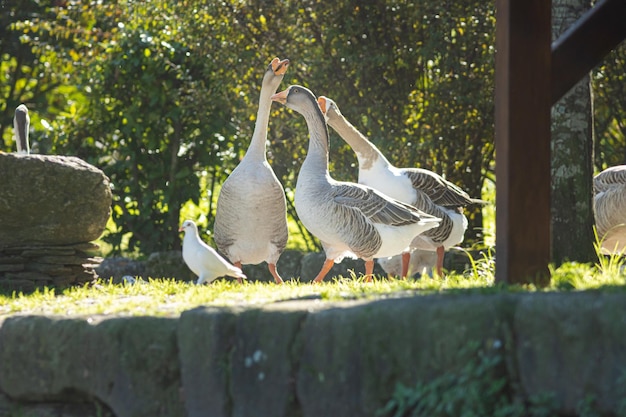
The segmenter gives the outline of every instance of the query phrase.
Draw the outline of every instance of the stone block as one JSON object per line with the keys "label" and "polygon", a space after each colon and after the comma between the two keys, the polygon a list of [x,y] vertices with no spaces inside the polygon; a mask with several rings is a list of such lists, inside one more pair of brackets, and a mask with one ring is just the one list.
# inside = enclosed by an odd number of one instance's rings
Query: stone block
{"label": "stone block", "polygon": [[159,252],[151,254],[145,262],[144,278],[174,278],[185,281],[194,281],[198,278],[186,265],[182,257],[182,250]]}
{"label": "stone block", "polygon": [[185,417],[180,390],[180,374],[176,336],[176,319],[145,317],[111,318],[101,321],[97,318],[81,318],[67,319],[56,317],[23,316],[5,319],[0,330],[0,390],[14,400],[29,402],[76,402],[97,398],[107,405],[116,417]]}
{"label": "stone block", "polygon": [[289,417],[298,414],[295,393],[295,380],[296,364],[292,355],[292,349],[301,324],[307,313],[303,310],[290,308],[286,303],[264,308],[244,310],[233,308],[200,308],[182,314],[179,330],[179,339],[181,358],[181,369],[189,416],[256,416]]}
{"label": "stone block", "polygon": [[0,225],[0,249],[8,247],[27,244],[33,246],[53,245],[58,246],[92,241],[98,239],[103,232],[110,215],[112,196],[109,180],[102,171],[75,157],[63,156],[5,153],[0,153],[0,176],[2,183],[0,190],[0,211],[2,218]]}
{"label": "stone block", "polygon": [[427,381],[442,373],[461,368],[467,359],[459,356],[459,351],[471,341],[487,346],[499,345],[502,341],[508,313],[505,300],[496,297],[476,296],[466,297],[435,296],[404,298],[367,302],[344,303],[339,306],[312,312],[303,324],[300,336],[299,366],[297,376],[297,397],[304,417],[323,416],[373,416],[391,397],[397,383],[414,386],[417,381]]}
{"label": "stone block", "polygon": [[580,404],[588,395],[592,398],[600,415],[616,415],[620,401],[624,402],[626,387],[626,305],[623,294],[614,294],[595,292],[563,294],[532,294],[522,295],[515,311],[513,333],[515,337],[515,360],[519,368],[520,383],[526,397],[536,397],[546,393],[554,395],[555,405],[565,415],[575,415]]}

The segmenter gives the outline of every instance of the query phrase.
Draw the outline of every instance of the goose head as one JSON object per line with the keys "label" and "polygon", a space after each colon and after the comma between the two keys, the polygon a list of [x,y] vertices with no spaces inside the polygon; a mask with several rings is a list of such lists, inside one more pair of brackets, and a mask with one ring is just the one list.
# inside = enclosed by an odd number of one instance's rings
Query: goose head
{"label": "goose head", "polygon": [[289,65],[289,61],[288,59],[280,60],[279,58],[275,57],[271,62],[267,70],[271,69],[276,76],[280,76],[285,74]]}
{"label": "goose head", "polygon": [[325,122],[324,116],[315,96],[310,90],[305,87],[298,85],[292,85],[281,92],[275,94],[271,97],[272,101],[276,101],[297,112],[304,115],[310,113],[317,114],[319,118]]}
{"label": "goose head", "polygon": [[309,129],[310,147],[316,148],[319,144],[326,155],[326,164],[328,158],[329,140],[330,140],[325,119],[314,94],[308,88],[298,85],[291,85],[286,89],[271,96],[271,100],[278,102],[299,113],[304,117]]}
{"label": "goose head", "polygon": [[15,137],[17,148],[18,153],[23,153],[27,154],[30,153],[29,138],[29,128],[30,120],[27,107],[23,104],[21,104],[15,109],[14,122]]}
{"label": "goose head", "polygon": [[287,59],[281,60],[276,57],[271,62],[268,66],[265,73],[263,80],[263,85],[265,85],[273,91],[275,92],[278,86],[282,80],[288,68],[289,64],[289,60]]}
{"label": "goose head", "polygon": [[321,110],[327,122],[331,121],[341,116],[342,115],[337,105],[333,100],[329,98],[321,95],[318,99],[318,103]]}

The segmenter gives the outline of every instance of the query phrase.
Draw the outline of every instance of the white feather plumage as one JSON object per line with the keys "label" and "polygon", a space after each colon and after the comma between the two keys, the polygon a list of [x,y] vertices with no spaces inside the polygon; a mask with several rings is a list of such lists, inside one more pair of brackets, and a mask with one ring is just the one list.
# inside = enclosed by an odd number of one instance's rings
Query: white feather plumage
{"label": "white feather plumage", "polygon": [[198,275],[197,285],[206,282],[211,282],[220,277],[225,276],[229,276],[240,279],[247,279],[241,269],[236,267],[228,262],[213,249],[200,239],[196,224],[190,220],[186,220],[178,230],[186,232],[183,239],[182,251],[183,259],[192,272]]}

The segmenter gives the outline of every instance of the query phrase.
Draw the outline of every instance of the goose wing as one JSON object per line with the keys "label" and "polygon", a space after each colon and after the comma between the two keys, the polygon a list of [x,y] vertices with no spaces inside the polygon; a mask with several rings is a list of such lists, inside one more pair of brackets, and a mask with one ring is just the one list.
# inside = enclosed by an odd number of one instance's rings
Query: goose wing
{"label": "goose wing", "polygon": [[597,193],[604,192],[614,187],[622,187],[626,186],[626,165],[620,165],[608,168],[603,171],[595,176],[593,180],[594,191],[597,195]]}
{"label": "goose wing", "polygon": [[340,184],[335,189],[333,199],[336,203],[342,206],[360,211],[370,222],[383,224],[393,226],[398,226],[412,224],[424,221],[437,221],[437,218],[420,211],[409,205],[393,199],[371,188],[362,186],[355,184]]}
{"label": "goose wing", "polygon": [[453,207],[466,206],[472,204],[484,204],[487,203],[483,200],[471,198],[468,194],[459,187],[451,182],[446,180],[442,177],[434,172],[418,168],[404,169],[404,174],[410,179],[414,188],[426,194],[435,204],[446,207]]}

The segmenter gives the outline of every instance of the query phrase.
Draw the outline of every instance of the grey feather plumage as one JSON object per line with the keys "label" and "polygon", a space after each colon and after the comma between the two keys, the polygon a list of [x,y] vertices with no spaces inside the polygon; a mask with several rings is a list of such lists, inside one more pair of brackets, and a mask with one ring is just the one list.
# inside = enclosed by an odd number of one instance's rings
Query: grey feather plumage
{"label": "grey feather plumage", "polygon": [[359,209],[367,218],[376,223],[395,226],[416,223],[427,217],[432,217],[425,213],[421,213],[411,206],[396,200],[394,200],[373,189],[359,186],[355,184],[350,184],[337,187],[337,196],[333,199],[338,203]]}
{"label": "grey feather plumage", "polygon": [[444,242],[451,234],[453,227],[453,222],[450,216],[443,207],[462,213],[462,206],[452,205],[436,204],[429,196],[422,192],[417,192],[417,201],[412,205],[423,211],[441,219],[441,222],[437,228],[431,229],[423,233],[422,235],[429,238],[436,243]]}
{"label": "grey feather plumage", "polygon": [[266,152],[267,131],[272,102],[271,97],[277,89],[289,64],[288,60],[281,60],[274,58],[264,73],[259,99],[259,103],[254,132],[248,149],[244,157],[222,185],[216,208],[214,232],[214,240],[219,250],[226,255],[232,263],[255,264],[265,261],[276,282],[281,283],[282,279],[276,270],[276,263],[286,246],[288,238],[288,230],[286,214],[286,201],[283,187],[267,161]]}
{"label": "grey feather plumage", "polygon": [[594,177],[593,185],[594,187],[594,215],[598,237],[601,239],[603,253],[612,253],[619,252],[624,253],[626,249],[626,165],[621,165],[608,168]]}
{"label": "grey feather plumage", "polygon": [[348,252],[370,262],[374,257],[394,255],[407,249],[413,237],[424,231],[437,226],[440,220],[409,205],[393,199],[369,187],[354,183],[334,181],[328,173],[328,132],[323,115],[313,94],[307,89],[301,86],[290,86],[287,90],[274,96],[274,99],[301,113],[305,117],[309,130],[309,147],[306,158],[299,173],[296,187],[295,200],[296,209],[303,224],[322,241],[327,255],[327,259],[340,259]]}
{"label": "grey feather plumage", "polygon": [[487,203],[483,200],[472,198],[463,190],[456,185],[431,171],[419,168],[404,168],[405,172],[411,181],[415,189],[419,190],[428,196],[434,204],[445,207],[464,207],[473,204],[483,204]]}
{"label": "grey feather plumage", "polygon": [[[464,190],[431,171],[419,168],[398,168],[391,164],[377,147],[345,118],[334,101],[322,95],[318,102],[327,119],[328,123],[355,152],[359,162],[359,182],[383,192],[391,197],[409,204],[422,211],[441,219],[438,227],[424,231],[413,240],[411,247],[420,249],[437,251],[438,255],[437,264],[440,275],[443,263],[443,250],[461,242],[468,223],[463,213],[463,207],[473,204],[486,204],[483,200],[471,198]],[[403,262],[406,267],[406,258]]]}

